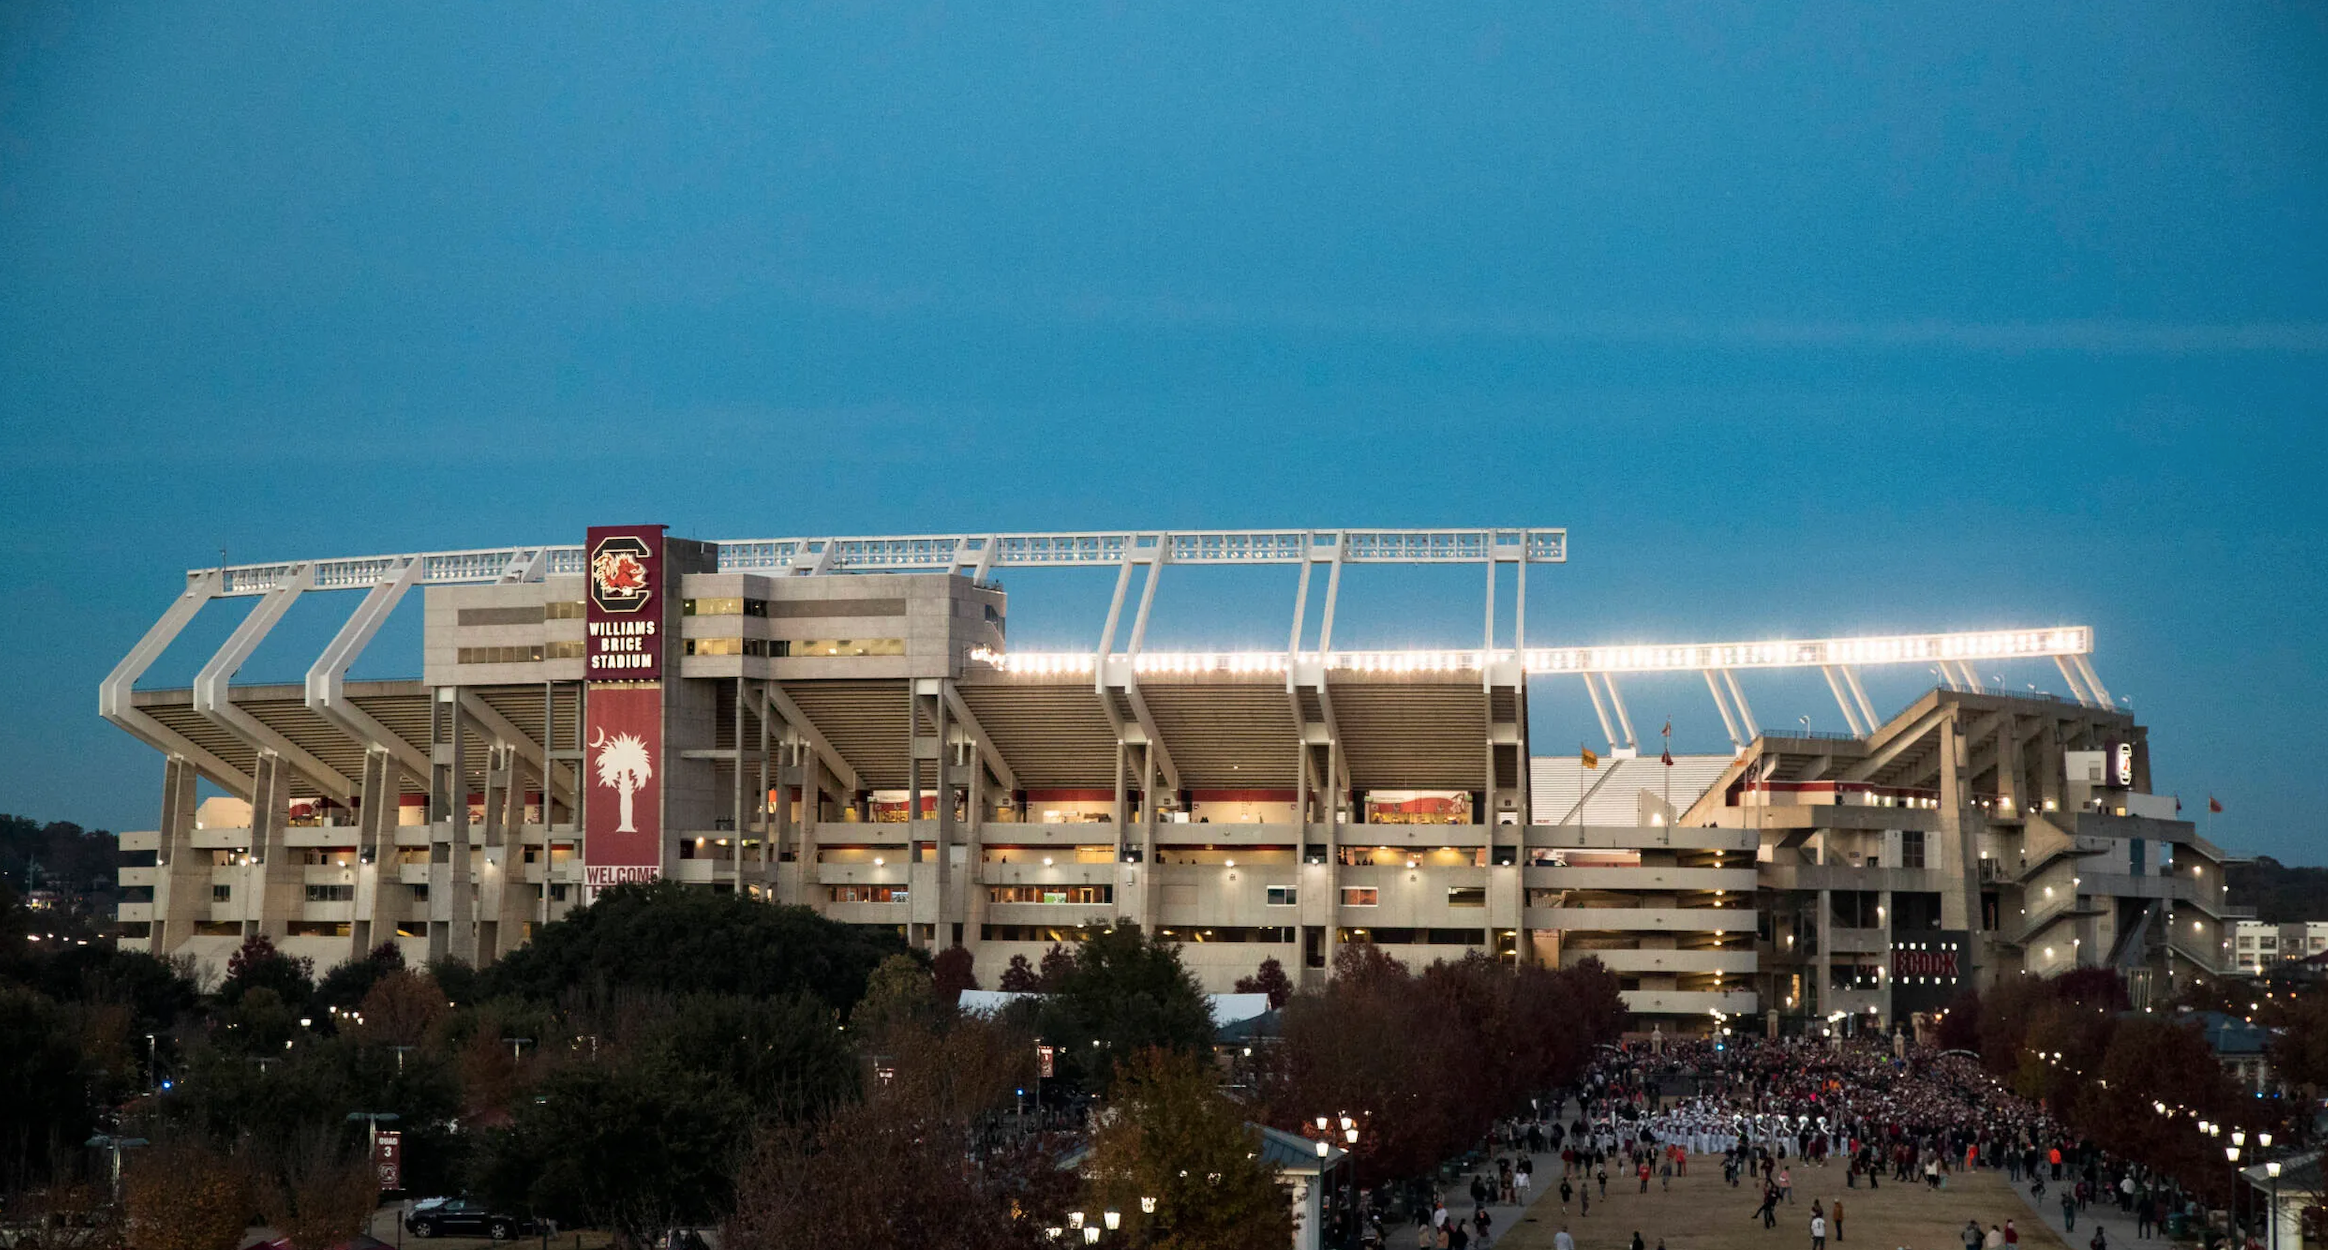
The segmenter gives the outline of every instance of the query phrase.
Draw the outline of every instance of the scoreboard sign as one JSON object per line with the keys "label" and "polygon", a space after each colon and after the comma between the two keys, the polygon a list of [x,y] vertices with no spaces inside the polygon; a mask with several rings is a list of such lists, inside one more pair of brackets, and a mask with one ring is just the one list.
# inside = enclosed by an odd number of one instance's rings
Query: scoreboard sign
{"label": "scoreboard sign", "polygon": [[585,673],[587,680],[654,681],[663,677],[664,526],[594,528],[588,531]]}
{"label": "scoreboard sign", "polygon": [[1895,937],[1890,950],[1891,998],[1894,1012],[1901,1015],[1916,1011],[1936,1011],[1948,1006],[1962,987],[1971,981],[1970,932],[1965,930],[1932,930],[1913,938]]}
{"label": "scoreboard sign", "polygon": [[617,883],[653,881],[660,876],[663,853],[664,671],[666,660],[668,589],[665,526],[591,527],[586,539],[585,680],[585,808],[584,881],[586,899]]}

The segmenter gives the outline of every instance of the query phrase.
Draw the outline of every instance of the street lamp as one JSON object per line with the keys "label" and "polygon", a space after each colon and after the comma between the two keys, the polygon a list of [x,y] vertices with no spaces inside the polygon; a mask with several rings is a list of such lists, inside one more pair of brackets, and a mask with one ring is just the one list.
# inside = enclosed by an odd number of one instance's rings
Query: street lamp
{"label": "street lamp", "polygon": [[1086,1245],[1094,1245],[1100,1240],[1101,1230],[1097,1225],[1087,1225],[1083,1230]]}
{"label": "street lamp", "polygon": [[[2234,1233],[2238,1230],[2237,1211],[2237,1198],[2243,1177],[2237,1168],[2237,1161],[2241,1153],[2241,1147],[2235,1144],[2224,1148],[2225,1154],[2233,1169],[2233,1183],[2227,1217]],[[2234,1134],[2239,1137],[2244,1134]]]}
{"label": "street lamp", "polygon": [[144,1147],[150,1144],[147,1139],[100,1134],[89,1139],[86,1145],[109,1150],[111,1157],[111,1180],[113,1195],[117,1203],[121,1198],[122,1155],[125,1150]]}
{"label": "street lamp", "polygon": [[1157,1199],[1153,1196],[1143,1195],[1140,1199],[1141,1208],[1144,1214],[1152,1214],[1156,1211]]}
{"label": "street lamp", "polygon": [[2266,1173],[2271,1182],[2271,1204],[2267,1218],[2269,1250],[2276,1250],[2276,1235],[2278,1220],[2277,1188],[2282,1166],[2277,1160],[2265,1163]]}
{"label": "street lamp", "polygon": [[1110,1209],[1103,1213],[1103,1220],[1107,1230],[1114,1231],[1120,1227],[1121,1215],[1120,1210]]}

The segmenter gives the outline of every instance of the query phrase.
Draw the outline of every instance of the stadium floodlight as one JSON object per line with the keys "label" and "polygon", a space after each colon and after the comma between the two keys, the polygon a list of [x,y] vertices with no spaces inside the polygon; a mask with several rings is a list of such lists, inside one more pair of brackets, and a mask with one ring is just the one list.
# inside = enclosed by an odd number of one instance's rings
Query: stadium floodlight
{"label": "stadium floodlight", "polygon": [[[1128,663],[1136,673],[1281,673],[1297,662],[1359,673],[1419,673],[1477,671],[1489,664],[1518,660],[1531,675],[1681,672],[1715,669],[1762,669],[1923,664],[1938,660],[2045,658],[2089,655],[2094,650],[2091,627],[2063,626],[2035,629],[1740,642],[1535,648],[1522,650],[1436,649],[1358,650],[1289,653],[1281,651],[1213,652],[1146,651],[1108,656],[1110,663]],[[1091,652],[1000,652],[983,648],[970,652],[969,660],[1009,672],[1038,675],[1091,673],[1100,660]]]}

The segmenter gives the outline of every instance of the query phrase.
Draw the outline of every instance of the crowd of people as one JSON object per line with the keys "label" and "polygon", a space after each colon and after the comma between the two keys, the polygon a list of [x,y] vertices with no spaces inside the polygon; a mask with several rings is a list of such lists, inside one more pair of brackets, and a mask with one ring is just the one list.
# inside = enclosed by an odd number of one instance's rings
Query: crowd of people
{"label": "crowd of people", "polygon": [[[2087,1224],[2087,1250],[2108,1250],[2113,1243],[2096,1207],[2114,1207],[2137,1237],[2163,1227],[2169,1212],[2195,1206],[2173,1182],[2076,1138],[2037,1106],[2007,1092],[1968,1055],[1881,1041],[1808,1038],[1660,1038],[1605,1050],[1577,1087],[1537,1100],[1535,1114],[1499,1124],[1470,1181],[1468,1212],[1442,1195],[1412,1207],[1420,1250],[1485,1250],[1496,1232],[1490,1206],[1524,1205],[1538,1189],[1581,1227],[1608,1198],[1611,1181],[1636,1193],[1666,1190],[1693,1165],[1720,1168],[1722,1183],[1754,1201],[1747,1218],[1775,1230],[1781,1209],[1798,1208],[1813,1250],[1845,1241],[1844,1199],[1834,1191],[1899,1184],[1943,1192],[1952,1177],[1971,1169],[1993,1168],[2041,1202],[2054,1195],[2069,1230]],[[2020,1240],[2011,1220],[1984,1227],[1975,1219],[1962,1230],[1965,1250],[2007,1250]],[[1797,1173],[1808,1170],[1819,1178],[1803,1187],[1831,1196],[1796,1202]],[[1632,1250],[1647,1250],[1636,1231]]]}

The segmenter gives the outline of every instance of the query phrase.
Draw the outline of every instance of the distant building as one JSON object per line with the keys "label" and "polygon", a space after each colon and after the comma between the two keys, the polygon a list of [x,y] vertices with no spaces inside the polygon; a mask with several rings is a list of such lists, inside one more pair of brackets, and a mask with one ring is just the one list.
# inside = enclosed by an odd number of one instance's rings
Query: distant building
{"label": "distant building", "polygon": [[2328,921],[2309,921],[2282,923],[2241,920],[2235,926],[2233,970],[2248,974],[2267,974],[2278,964],[2299,962],[2328,952]]}

